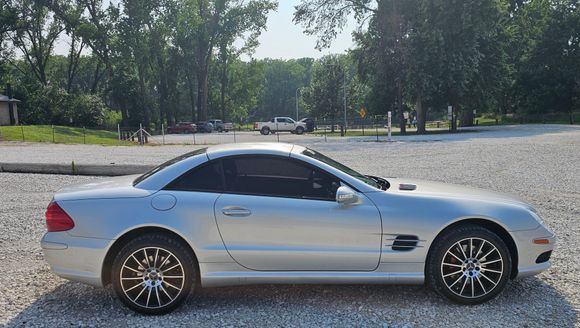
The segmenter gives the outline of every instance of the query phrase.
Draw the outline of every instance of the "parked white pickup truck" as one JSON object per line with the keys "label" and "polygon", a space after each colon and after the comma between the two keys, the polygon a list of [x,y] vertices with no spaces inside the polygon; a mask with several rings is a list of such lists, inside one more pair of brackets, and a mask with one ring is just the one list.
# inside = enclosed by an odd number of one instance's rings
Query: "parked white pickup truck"
{"label": "parked white pickup truck", "polygon": [[254,122],[254,130],[259,131],[263,135],[267,135],[271,133],[282,132],[289,132],[294,133],[299,135],[304,133],[306,129],[306,123],[294,121],[292,118],[286,117],[277,117],[267,122]]}

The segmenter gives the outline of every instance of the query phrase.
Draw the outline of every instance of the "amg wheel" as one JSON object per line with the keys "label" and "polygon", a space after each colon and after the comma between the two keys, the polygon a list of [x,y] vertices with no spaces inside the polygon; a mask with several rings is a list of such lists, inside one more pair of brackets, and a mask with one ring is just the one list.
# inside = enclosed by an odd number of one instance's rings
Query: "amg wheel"
{"label": "amg wheel", "polygon": [[510,277],[512,262],[509,251],[504,241],[493,232],[483,227],[472,225],[465,225],[446,232],[433,243],[426,267],[427,283],[438,293],[457,303],[466,304],[477,304],[485,302],[497,296],[505,287]]}
{"label": "amg wheel", "polygon": [[146,314],[163,314],[171,312],[183,302],[192,290],[195,282],[195,260],[188,248],[179,241],[163,234],[154,233],[145,235],[135,238],[123,247],[113,262],[112,275],[111,279],[115,292],[123,303],[133,310]]}

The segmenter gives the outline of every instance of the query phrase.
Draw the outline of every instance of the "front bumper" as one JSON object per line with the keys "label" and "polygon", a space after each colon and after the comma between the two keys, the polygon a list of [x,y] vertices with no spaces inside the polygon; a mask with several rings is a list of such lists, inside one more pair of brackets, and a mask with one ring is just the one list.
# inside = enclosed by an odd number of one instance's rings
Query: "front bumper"
{"label": "front bumper", "polygon": [[[516,278],[526,277],[535,275],[549,268],[552,264],[548,261],[538,263],[538,260],[542,254],[554,250],[556,238],[554,234],[544,226],[541,225],[537,228],[532,230],[518,231],[511,232],[518,249],[518,273]],[[550,242],[546,244],[536,244],[532,241],[536,239],[546,239]]]}
{"label": "front bumper", "polygon": [[48,232],[42,237],[41,244],[45,259],[50,266],[52,271],[59,276],[66,279],[100,287],[103,286],[101,274],[106,253],[113,241],[104,239],[75,237],[65,232]]}

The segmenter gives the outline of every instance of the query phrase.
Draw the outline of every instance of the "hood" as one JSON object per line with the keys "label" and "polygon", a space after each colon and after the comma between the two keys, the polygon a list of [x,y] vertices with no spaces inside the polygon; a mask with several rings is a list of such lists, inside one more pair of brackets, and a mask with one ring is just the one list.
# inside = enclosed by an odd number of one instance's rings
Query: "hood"
{"label": "hood", "polygon": [[91,199],[120,198],[134,198],[145,197],[150,195],[154,192],[133,187],[133,181],[140,175],[128,175],[130,176],[112,177],[113,178],[98,179],[88,183],[66,187],[60,190],[55,194],[54,199],[56,201],[80,200]]}
{"label": "hood", "polygon": [[468,199],[495,202],[499,202],[522,206],[531,209],[529,204],[514,196],[482,189],[468,187],[452,184],[422,180],[395,178],[387,178],[391,186],[387,192],[402,194],[429,196],[447,198]]}

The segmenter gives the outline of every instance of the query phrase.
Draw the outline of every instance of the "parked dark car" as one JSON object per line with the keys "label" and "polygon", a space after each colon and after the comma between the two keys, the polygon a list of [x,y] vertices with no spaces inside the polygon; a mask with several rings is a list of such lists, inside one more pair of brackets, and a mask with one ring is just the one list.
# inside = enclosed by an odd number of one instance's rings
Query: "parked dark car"
{"label": "parked dark car", "polygon": [[189,133],[190,134],[198,132],[197,131],[197,125],[190,122],[180,122],[175,125],[167,128],[167,133],[170,134],[185,134]]}
{"label": "parked dark car", "polygon": [[211,133],[214,131],[214,127],[212,123],[206,121],[202,121],[197,123],[197,131],[201,133]]}
{"label": "parked dark car", "polygon": [[304,118],[299,121],[306,124],[306,132],[313,132],[315,129],[315,125],[316,127],[314,120],[310,118]]}

